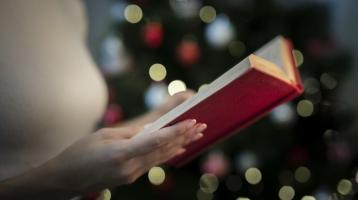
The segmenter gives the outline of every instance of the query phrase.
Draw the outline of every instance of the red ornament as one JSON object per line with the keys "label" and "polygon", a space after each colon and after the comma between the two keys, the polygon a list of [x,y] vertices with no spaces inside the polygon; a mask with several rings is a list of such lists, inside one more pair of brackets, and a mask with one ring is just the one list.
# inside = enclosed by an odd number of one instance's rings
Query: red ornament
{"label": "red ornament", "polygon": [[194,64],[199,60],[200,56],[200,49],[196,41],[186,40],[185,40],[181,42],[177,49],[177,56],[180,62],[185,65],[190,65]]}
{"label": "red ornament", "polygon": [[114,125],[114,124],[119,122],[122,118],[122,110],[120,106],[116,104],[110,104],[107,109],[104,115],[103,121],[106,126],[109,126]]}
{"label": "red ornament", "polygon": [[216,175],[216,176],[221,178],[222,177],[226,176],[230,169],[230,163],[226,156],[221,152],[214,152],[210,153],[202,164],[201,167],[201,171],[204,173],[211,173]]}
{"label": "red ornament", "polygon": [[289,153],[288,158],[289,163],[294,166],[305,165],[308,161],[310,156],[309,155],[308,151],[304,148],[299,146],[294,146]]}
{"label": "red ornament", "polygon": [[147,24],[146,24],[143,30],[143,38],[144,42],[147,46],[151,48],[155,48],[159,47],[162,43],[163,39],[163,29],[161,24],[157,22],[151,22]]}

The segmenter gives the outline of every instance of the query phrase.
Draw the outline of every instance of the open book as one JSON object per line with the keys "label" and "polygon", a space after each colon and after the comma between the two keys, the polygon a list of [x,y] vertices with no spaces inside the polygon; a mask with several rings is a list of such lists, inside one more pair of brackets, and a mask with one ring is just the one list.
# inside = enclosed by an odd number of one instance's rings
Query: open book
{"label": "open book", "polygon": [[186,147],[186,152],[170,160],[167,164],[177,166],[181,165],[190,160],[210,146],[229,137],[236,133],[241,129],[253,123],[275,107],[292,99],[302,93],[303,87],[300,78],[292,53],[292,47],[290,42],[281,36],[278,36],[260,49],[246,58],[215,80],[209,85],[192,97],[176,107],[151,124],[144,130],[151,132],[186,119],[197,119],[198,122],[206,123],[208,127],[204,132],[204,137]]}

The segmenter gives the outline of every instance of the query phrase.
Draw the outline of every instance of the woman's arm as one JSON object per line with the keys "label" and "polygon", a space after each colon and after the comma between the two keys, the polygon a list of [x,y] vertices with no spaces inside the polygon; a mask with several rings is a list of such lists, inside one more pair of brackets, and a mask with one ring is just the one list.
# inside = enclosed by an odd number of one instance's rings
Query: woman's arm
{"label": "woman's arm", "polygon": [[16,177],[11,178],[0,182],[0,199],[14,200],[21,199],[65,199],[88,192],[98,191],[110,187],[131,183],[154,166],[160,164],[185,151],[183,147],[203,136],[201,132],[206,128],[205,124],[198,123],[194,120],[185,120],[172,126],[166,127],[154,132],[146,132],[144,131],[140,134],[136,134],[140,129],[131,127],[119,128],[106,128],[98,131],[81,139],[72,145],[59,155],[45,164]]}
{"label": "woman's arm", "polygon": [[62,183],[59,178],[64,174],[59,174],[58,166],[52,163],[54,162],[50,162],[46,164],[37,168],[35,168],[21,175],[0,182],[0,199],[18,200],[29,199],[34,199],[38,200],[45,199],[52,199],[56,200],[69,199],[74,196],[78,193],[71,188],[67,188],[66,184]]}

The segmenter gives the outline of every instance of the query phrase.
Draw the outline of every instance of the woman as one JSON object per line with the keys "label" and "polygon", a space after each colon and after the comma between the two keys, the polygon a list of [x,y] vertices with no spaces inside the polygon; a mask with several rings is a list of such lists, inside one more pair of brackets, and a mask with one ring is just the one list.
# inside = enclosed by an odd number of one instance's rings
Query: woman
{"label": "woman", "polygon": [[106,102],[106,90],[102,78],[90,58],[84,43],[86,28],[85,18],[81,3],[73,0],[35,0],[31,1],[15,0],[6,0],[0,2],[0,118],[0,199],[68,199],[77,195],[110,187],[131,183],[153,166],[160,164],[185,151],[184,146],[200,138],[206,126],[193,120],[187,120],[151,133],[135,135],[146,124],[154,120],[190,96],[192,91],[173,96],[165,105],[138,118],[123,124],[118,128],[105,128],[90,134],[103,113]]}

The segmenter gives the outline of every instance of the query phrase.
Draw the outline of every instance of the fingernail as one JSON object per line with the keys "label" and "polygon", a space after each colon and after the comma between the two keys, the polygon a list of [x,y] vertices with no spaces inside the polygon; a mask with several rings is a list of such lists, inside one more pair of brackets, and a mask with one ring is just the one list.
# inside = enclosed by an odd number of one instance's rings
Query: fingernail
{"label": "fingernail", "polygon": [[196,141],[203,137],[203,135],[204,134],[200,133],[198,134],[197,134],[193,137],[192,142],[195,141]]}
{"label": "fingernail", "polygon": [[201,132],[205,130],[207,127],[207,126],[204,122],[202,125],[201,123],[197,129],[197,132]]}
{"label": "fingernail", "polygon": [[196,124],[196,120],[195,119],[191,119],[188,124],[187,127],[187,128],[191,128],[192,127]]}
{"label": "fingernail", "polygon": [[176,154],[177,155],[183,154],[186,150],[187,149],[179,149]]}

